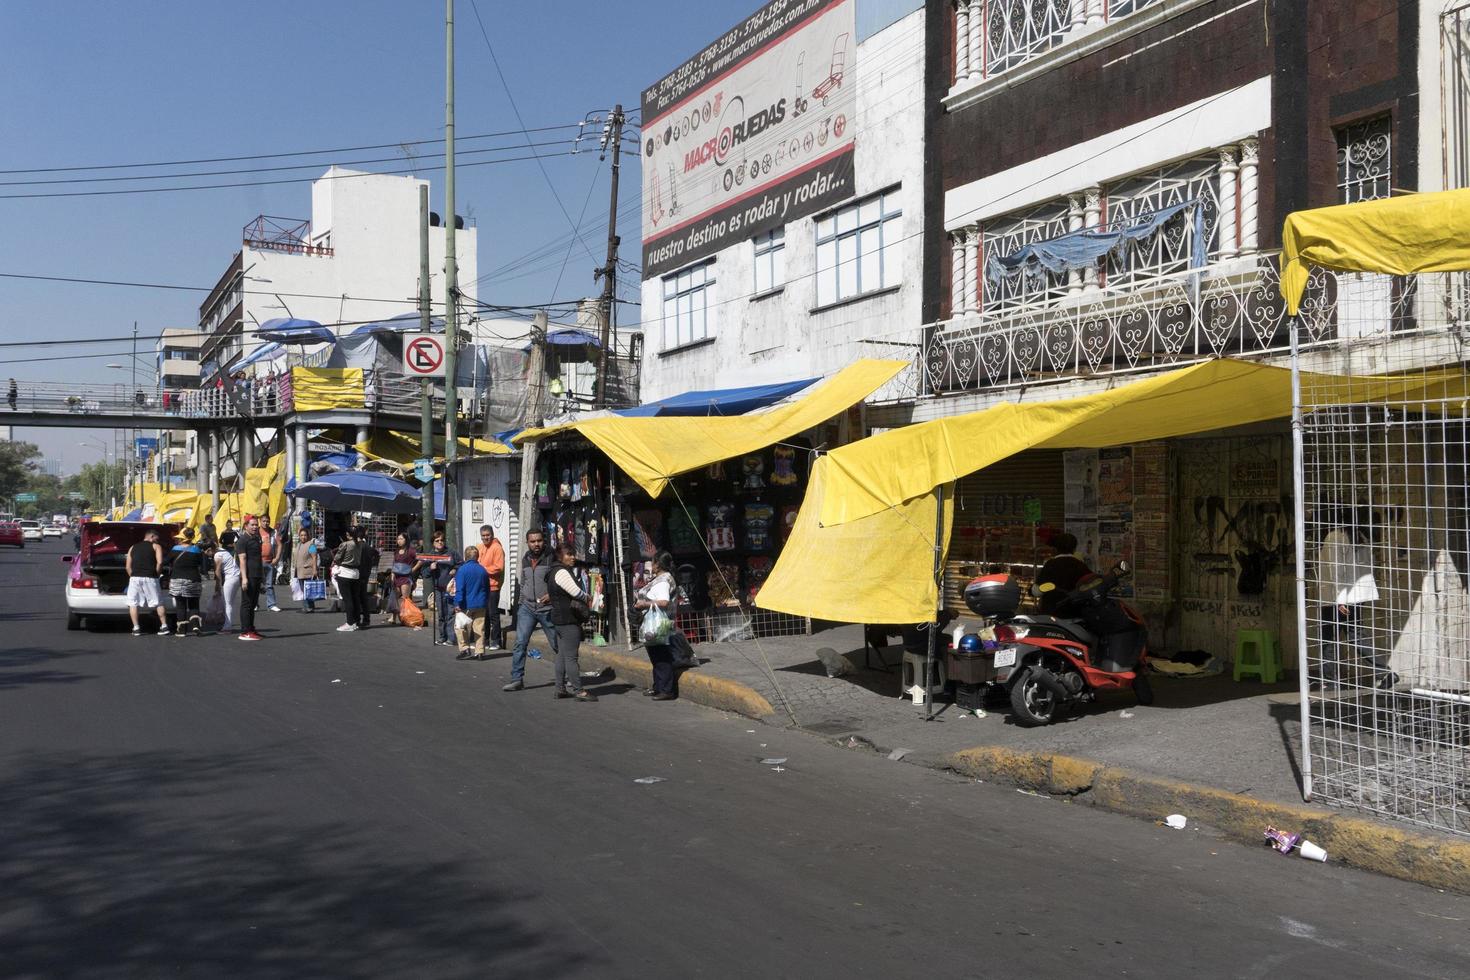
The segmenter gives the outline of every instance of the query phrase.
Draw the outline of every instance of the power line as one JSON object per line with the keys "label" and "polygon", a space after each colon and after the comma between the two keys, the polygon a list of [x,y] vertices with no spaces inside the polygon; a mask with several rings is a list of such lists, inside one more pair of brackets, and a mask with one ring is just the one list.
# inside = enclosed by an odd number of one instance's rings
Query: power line
{"label": "power line", "polygon": [[[413,175],[421,171],[431,172],[445,170],[444,165],[430,167],[345,174],[300,178],[286,178],[275,180],[237,182],[169,187],[90,191],[73,191],[0,195],[0,200],[106,196],[134,194],[146,194],[286,184],[313,183],[322,180],[334,180],[389,175]],[[527,156],[510,157],[495,160],[479,161],[456,165],[465,168],[544,158],[535,154]],[[569,151],[551,156],[573,155]]]}
{"label": "power line", "polygon": [[[287,151],[273,153],[142,163],[112,164],[0,170],[0,175],[31,173],[52,173],[100,170],[136,169],[245,161],[360,151],[442,143],[442,138],[313,150]],[[520,130],[489,133],[458,137],[457,140],[474,140],[516,135],[526,135],[530,132],[549,132],[557,130],[579,128],[580,123],[573,123],[527,129],[523,126]]]}

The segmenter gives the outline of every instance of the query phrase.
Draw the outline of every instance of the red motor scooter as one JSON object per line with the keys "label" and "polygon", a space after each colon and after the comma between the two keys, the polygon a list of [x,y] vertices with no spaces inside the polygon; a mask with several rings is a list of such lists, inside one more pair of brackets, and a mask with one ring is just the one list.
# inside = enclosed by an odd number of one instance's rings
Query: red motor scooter
{"label": "red motor scooter", "polygon": [[[1018,723],[1029,728],[1059,721],[1074,704],[1095,700],[1098,692],[1132,690],[1140,705],[1152,704],[1153,696],[1147,674],[1147,628],[1139,613],[1109,594],[1131,569],[1122,561],[1105,576],[1090,575],[1055,605],[1055,615],[1018,615],[1020,591],[1013,579],[1005,575],[982,576],[971,581],[963,593],[968,608],[985,618],[995,639],[963,638],[959,649],[980,660],[978,680],[993,689],[1003,689],[1008,695]],[[1055,587],[1048,583],[1038,587],[1042,595]]]}

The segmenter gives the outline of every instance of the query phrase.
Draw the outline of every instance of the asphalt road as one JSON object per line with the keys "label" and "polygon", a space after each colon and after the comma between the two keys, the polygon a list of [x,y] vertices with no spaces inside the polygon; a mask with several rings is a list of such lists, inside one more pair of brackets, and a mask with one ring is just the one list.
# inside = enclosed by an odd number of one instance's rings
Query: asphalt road
{"label": "asphalt road", "polygon": [[401,628],[337,635],[334,616],[262,613],[263,643],[64,631],[59,543],[0,553],[0,976],[9,977],[920,977],[1378,977],[1470,975],[1470,899],[1218,840],[1198,828],[1181,832],[898,763],[681,702],[654,703],[614,680],[596,705],[552,700],[548,667],[534,663],[531,690],[503,695],[505,660],[469,665]]}

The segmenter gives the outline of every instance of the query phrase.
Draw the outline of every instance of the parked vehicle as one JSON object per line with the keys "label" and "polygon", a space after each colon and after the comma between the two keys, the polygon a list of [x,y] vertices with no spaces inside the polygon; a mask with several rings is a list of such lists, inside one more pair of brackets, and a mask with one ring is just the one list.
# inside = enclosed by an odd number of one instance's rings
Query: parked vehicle
{"label": "parked vehicle", "polygon": [[[1131,690],[1140,704],[1151,704],[1153,697],[1147,674],[1147,628],[1140,613],[1110,595],[1131,569],[1122,562],[1106,575],[1090,575],[1056,605],[1056,615],[1018,614],[1021,592],[1014,580],[1005,575],[982,576],[971,581],[963,593],[968,608],[986,619],[986,634],[967,634],[949,655],[948,676],[958,684],[961,694],[982,695],[986,689],[1006,692],[1018,723],[1029,728],[1058,721],[1075,705],[1094,700],[1100,692]],[[1043,592],[1053,587],[1046,583],[1040,587]]]}
{"label": "parked vehicle", "polygon": [[43,531],[40,522],[28,519],[19,521],[25,541],[41,541],[43,538]]}
{"label": "parked vehicle", "polygon": [[[128,580],[125,562],[129,548],[142,541],[148,530],[157,530],[166,559],[181,525],[120,521],[90,521],[80,526],[78,553],[61,558],[69,566],[65,586],[68,611],[67,630],[76,630],[97,620],[125,618],[129,615],[126,600]],[[165,568],[161,586],[167,592],[167,573]],[[154,616],[153,610],[142,610],[145,615]]]}
{"label": "parked vehicle", "polygon": [[11,545],[23,549],[25,545],[25,538],[20,524],[12,520],[0,520],[0,545]]}

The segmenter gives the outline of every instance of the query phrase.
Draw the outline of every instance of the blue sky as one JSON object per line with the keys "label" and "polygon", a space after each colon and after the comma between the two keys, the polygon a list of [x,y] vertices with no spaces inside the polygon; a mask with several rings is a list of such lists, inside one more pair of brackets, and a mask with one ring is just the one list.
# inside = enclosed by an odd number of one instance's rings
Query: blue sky
{"label": "blue sky", "polygon": [[[176,0],[118,3],[75,0],[8,0],[0,5],[0,57],[5,61],[5,96],[0,101],[0,169],[142,163],[443,138],[443,4],[437,0],[262,0],[248,5]],[[238,247],[239,228],[257,214],[309,216],[307,183],[186,192],[0,201],[0,272],[206,286],[214,283]],[[475,0],[526,127],[571,123],[618,101],[635,108],[641,89],[756,8],[758,2],[589,2],[527,3]],[[199,293],[0,279],[0,340],[123,337],[137,319],[141,334],[196,322]],[[482,276],[571,231],[534,161],[459,170],[458,209],[478,220]],[[567,250],[480,287],[485,300],[519,305],[596,293],[590,270],[603,259],[608,169],[587,153],[547,160],[547,172],[574,219],[596,176],[584,232],[589,251],[575,246],[558,287],[558,269]],[[518,125],[467,0],[457,0],[457,124],[459,135],[516,130]],[[0,350],[0,373],[22,380],[126,380],[103,364],[127,357],[77,355],[129,350],[117,346]],[[16,432],[62,460],[68,472],[98,454],[76,443],[105,433],[31,429]],[[636,260],[639,231],[637,154],[624,157],[621,230],[625,257]],[[48,190],[133,188],[141,184],[0,186],[0,196]],[[314,176],[315,169],[279,174],[196,178],[193,184]],[[313,163],[397,154],[377,151],[312,157]],[[299,162],[287,159],[182,168],[209,170]],[[3,174],[4,182],[63,178],[63,174]],[[433,172],[434,208],[441,211],[442,174]],[[44,356],[72,359],[17,363]],[[637,298],[632,282],[621,294]]]}

